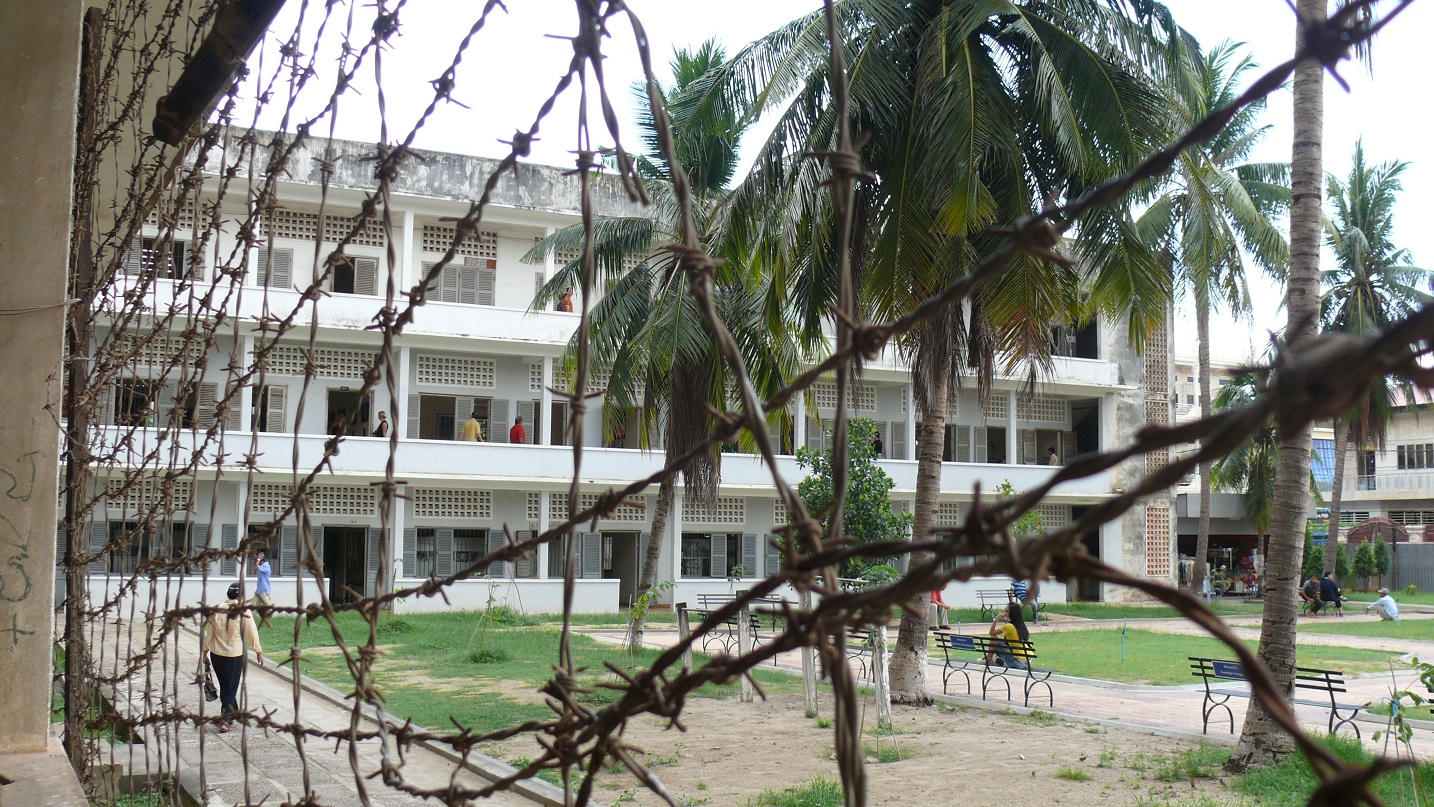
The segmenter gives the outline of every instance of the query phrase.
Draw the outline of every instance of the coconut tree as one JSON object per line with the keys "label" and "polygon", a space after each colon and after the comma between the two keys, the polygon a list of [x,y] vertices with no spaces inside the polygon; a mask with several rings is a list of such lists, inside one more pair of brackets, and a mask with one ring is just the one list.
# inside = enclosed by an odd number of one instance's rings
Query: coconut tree
{"label": "coconut tree", "polygon": [[[1069,198],[1130,165],[1165,133],[1166,113],[1147,68],[1158,63],[1162,74],[1178,77],[1193,46],[1160,4],[1111,2],[976,2],[972,0],[847,0],[834,4],[840,41],[845,53],[853,129],[863,141],[860,160],[875,178],[859,184],[855,197],[854,262],[862,282],[861,315],[885,320],[901,314],[968,271],[997,242],[987,234],[991,225],[1032,213],[1045,201]],[[926,320],[899,344],[913,367],[920,423],[914,535],[925,538],[936,526],[946,403],[958,383],[970,378],[984,394],[997,370],[1036,375],[1050,361],[1050,325],[1094,312],[1128,320],[1131,339],[1139,346],[1151,326],[1162,320],[1171,289],[1168,273],[1139,239],[1133,221],[1120,210],[1090,217],[1078,233],[1077,253],[1085,269],[1023,256],[968,302]],[[838,289],[826,166],[801,155],[833,150],[839,129],[831,99],[825,21],[820,10],[796,19],[745,47],[709,76],[706,103],[739,103],[757,114],[776,108],[776,126],[735,195],[730,216],[736,229],[766,229],[778,280],[790,289],[801,335],[820,342],[825,314]],[[926,703],[926,609],[916,602],[904,612],[891,669],[891,697],[897,702]],[[1080,308],[1082,289],[1091,307]]]}
{"label": "coconut tree", "polygon": [[[1393,221],[1396,196],[1402,189],[1401,177],[1409,163],[1394,160],[1371,166],[1367,163],[1361,140],[1356,145],[1353,161],[1347,180],[1329,176],[1326,190],[1333,210],[1325,223],[1325,242],[1336,264],[1323,272],[1322,318],[1325,331],[1370,337],[1428,301],[1429,272],[1411,265],[1410,252],[1393,243]],[[1325,567],[1332,572],[1339,549],[1338,528],[1348,446],[1351,440],[1358,449],[1383,448],[1398,400],[1413,402],[1413,386],[1388,378],[1371,386],[1348,414],[1334,419],[1335,465],[1330,511],[1331,529]]]}
{"label": "coconut tree", "polygon": [[[1212,464],[1211,482],[1217,488],[1241,491],[1246,516],[1258,536],[1265,537],[1269,535],[1275,496],[1275,479],[1278,461],[1279,445],[1274,424],[1267,424],[1229,453]],[[1246,406],[1254,401],[1258,393],[1259,377],[1254,373],[1247,372],[1233,377],[1220,390],[1213,400],[1214,410],[1221,411]]]}
{"label": "coconut tree", "polygon": [[[590,368],[610,374],[605,389],[604,417],[614,426],[634,410],[640,422],[639,446],[664,449],[669,462],[699,446],[711,434],[711,407],[727,408],[733,380],[674,255],[662,248],[683,240],[681,211],[671,183],[671,170],[659,144],[644,85],[634,87],[647,152],[637,160],[652,203],[646,215],[596,218],[592,227],[594,266],[606,290],[591,312]],[[771,287],[757,259],[726,234],[721,213],[731,194],[726,188],[734,176],[744,123],[736,108],[722,104],[693,105],[691,88],[698,78],[724,61],[723,49],[709,41],[693,51],[678,49],[671,63],[673,83],[658,88],[673,123],[676,159],[688,175],[699,242],[721,260],[715,277],[716,308],[736,338],[759,396],[770,396],[790,378],[799,356],[784,338],[783,317],[766,302]],[[534,308],[547,306],[581,277],[584,230],[580,224],[556,232],[533,247],[523,260],[540,263],[549,254],[571,256],[535,296]],[[643,556],[636,593],[639,598],[653,589],[675,492],[672,479],[659,485],[648,546]],[[707,452],[682,467],[685,494],[692,500],[712,500],[719,482],[717,455]],[[631,638],[634,648],[642,645],[642,608],[635,609]],[[576,333],[565,360],[571,365],[576,356]]]}
{"label": "coconut tree", "polygon": [[[1210,338],[1209,320],[1212,307],[1221,303],[1237,314],[1248,309],[1246,252],[1266,271],[1282,272],[1288,260],[1288,244],[1274,220],[1288,204],[1288,165],[1246,162],[1250,154],[1271,127],[1257,123],[1264,109],[1263,101],[1244,108],[1219,135],[1200,146],[1183,152],[1161,195],[1154,199],[1137,224],[1151,246],[1174,256],[1177,283],[1191,294],[1196,312],[1201,418],[1211,416]],[[1257,66],[1237,43],[1223,42],[1205,55],[1198,84],[1165,84],[1175,126],[1183,132],[1214,109],[1229,105],[1238,95],[1244,75]],[[1205,579],[1210,527],[1211,461],[1199,466],[1200,510],[1192,589],[1199,592]]]}

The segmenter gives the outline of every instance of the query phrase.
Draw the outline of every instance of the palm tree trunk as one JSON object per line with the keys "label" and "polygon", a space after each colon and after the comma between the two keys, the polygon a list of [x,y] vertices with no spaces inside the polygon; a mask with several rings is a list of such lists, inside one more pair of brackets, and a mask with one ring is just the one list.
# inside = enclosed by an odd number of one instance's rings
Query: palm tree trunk
{"label": "palm tree trunk", "polygon": [[1346,467],[1346,459],[1349,432],[1347,420],[1342,416],[1336,416],[1334,423],[1334,440],[1335,464],[1330,505],[1328,535],[1326,546],[1325,570],[1333,573],[1336,569],[1336,552],[1342,551],[1338,532],[1341,515],[1342,489]]}
{"label": "palm tree trunk", "polygon": [[[1314,337],[1319,303],[1319,255],[1322,215],[1323,66],[1308,57],[1296,68],[1293,84],[1293,140],[1291,169],[1290,262],[1286,301],[1288,316],[1286,332],[1289,345],[1298,352]],[[1291,698],[1296,660],[1295,631],[1297,613],[1296,596],[1303,546],[1303,529],[1308,501],[1311,437],[1309,425],[1280,441],[1259,653],[1288,702]],[[1226,769],[1238,772],[1256,765],[1274,764],[1294,751],[1293,739],[1274,723],[1258,700],[1251,699],[1237,748]],[[1298,12],[1306,19],[1325,20],[1328,0],[1298,0]]]}
{"label": "palm tree trunk", "polygon": [[[1207,460],[1199,464],[1200,503],[1196,549],[1191,584],[1193,593],[1200,594],[1207,572],[1211,510],[1211,475],[1213,462]],[[1209,339],[1209,292],[1197,288],[1196,299],[1197,328],[1199,341],[1198,356],[1200,388],[1199,398],[1201,419],[1208,419],[1211,414],[1211,377]]]}
{"label": "palm tree trunk", "polygon": [[[913,530],[913,540],[922,540],[929,537],[936,524],[944,445],[945,416],[948,394],[946,378],[934,384],[931,406],[923,410],[921,420]],[[897,640],[889,669],[891,699],[894,704],[927,705],[932,702],[928,689],[927,666],[928,618],[927,597],[917,596],[903,611]],[[912,552],[908,563],[914,565],[928,561],[931,554]]]}
{"label": "palm tree trunk", "polygon": [[[675,486],[671,477],[660,483],[654,511],[647,549],[644,555],[635,597],[640,599],[655,586],[657,573],[668,519],[670,515]],[[643,647],[646,607],[634,609],[629,632],[629,650],[636,651]],[[674,552],[680,552],[681,543],[679,538],[674,543]]]}

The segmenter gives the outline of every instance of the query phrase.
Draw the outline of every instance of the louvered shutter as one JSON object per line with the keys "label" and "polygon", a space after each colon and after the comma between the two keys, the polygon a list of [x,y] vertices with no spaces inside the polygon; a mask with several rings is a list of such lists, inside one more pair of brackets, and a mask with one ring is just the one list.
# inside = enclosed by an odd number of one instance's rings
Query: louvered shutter
{"label": "louvered shutter", "polygon": [[768,423],[767,427],[768,435],[773,447],[774,453],[779,454],[791,453],[784,450],[783,432],[779,421],[773,421]]}
{"label": "louvered shutter", "polygon": [[459,282],[458,295],[458,302],[464,304],[476,304],[478,295],[478,274],[480,270],[476,267],[464,266],[458,269]]}
{"label": "louvered shutter", "polygon": [[987,427],[981,426],[971,427],[971,438],[973,453],[973,461],[977,463],[988,463]]}
{"label": "louvered shutter", "polygon": [[355,275],[354,286],[354,293],[360,295],[375,296],[377,292],[378,261],[374,258],[368,257],[355,257],[350,259],[353,266]]}
{"label": "louvered shutter", "polygon": [[64,566],[68,550],[68,533],[67,529],[60,526],[57,530],[55,550],[55,566]]}
{"label": "louvered shutter", "polygon": [[1071,431],[1065,431],[1061,433],[1061,455],[1063,462],[1068,462],[1077,454],[1076,443],[1076,434]]}
{"label": "louvered shutter", "polygon": [[405,432],[401,437],[408,439],[418,439],[420,435],[420,407],[421,397],[417,394],[409,394],[408,399],[407,412],[405,417],[406,427]]}
{"label": "louvered shutter", "polygon": [[280,385],[270,385],[265,387],[265,394],[267,398],[267,415],[264,431],[282,433],[287,431],[286,402],[287,387]]}
{"label": "louvered shutter", "polygon": [[454,535],[453,528],[437,528],[436,533],[436,547],[437,551],[436,566],[436,574],[440,577],[447,577],[453,573]]}
{"label": "louvered shutter", "polygon": [[[513,578],[512,561],[502,561],[491,564],[488,569],[488,576],[498,578]],[[505,547],[507,543],[505,534],[500,530],[489,530],[487,544],[487,551],[491,553]]]}
{"label": "louvered shutter", "polygon": [[544,274],[541,272],[536,272],[534,276],[535,283],[534,290],[534,299],[536,300],[541,294],[545,281]]}
{"label": "louvered shutter", "polygon": [[313,547],[313,558],[319,562],[321,568],[324,554],[324,525],[313,525],[311,528],[311,539]]}
{"label": "louvered shutter", "polygon": [[258,286],[285,289],[292,285],[293,250],[289,249],[273,249],[261,248],[258,252],[257,264],[258,268]]}
{"label": "louvered shutter", "polygon": [[105,555],[105,549],[109,539],[109,529],[108,522],[97,518],[91,525],[90,538],[90,554],[94,556],[89,568],[91,574],[104,574],[107,570],[107,559]]}
{"label": "louvered shutter", "polygon": [[232,554],[238,549],[238,527],[234,524],[225,524],[221,526],[222,548],[225,554],[220,563],[220,575],[225,576],[237,576],[238,565],[237,558]]}
{"label": "louvered shutter", "polygon": [[[517,560],[515,564],[515,576],[519,578],[531,578],[536,577],[536,559],[534,554]],[[533,531],[527,530],[515,532],[516,538],[520,543],[532,540],[534,536]]]}
{"label": "louvered shutter", "polygon": [[710,550],[711,554],[710,558],[711,572],[710,576],[716,578],[726,578],[728,570],[726,566],[726,547],[727,535],[723,533],[714,533],[711,535]]}
{"label": "louvered shutter", "polygon": [[369,527],[368,532],[368,568],[371,576],[379,571],[381,564],[381,543],[382,529],[379,527]]}
{"label": "louvered shutter", "polygon": [[1022,464],[1040,464],[1043,458],[1039,455],[1038,438],[1036,430],[1030,429],[1026,429],[1021,431],[1022,443]]}
{"label": "louvered shutter", "polygon": [[602,579],[602,533],[587,533],[581,535],[581,547],[582,579]]}
{"label": "louvered shutter", "polygon": [[98,391],[95,397],[94,409],[91,414],[92,420],[97,424],[107,425],[115,423],[114,385],[108,385]]}
{"label": "louvered shutter", "polygon": [[808,417],[806,420],[806,448],[810,450],[819,452],[823,450],[822,446],[824,434],[821,428],[820,421],[815,418]]}
{"label": "louvered shutter", "polygon": [[404,577],[416,577],[416,551],[417,527],[406,527],[403,531],[403,543],[402,554]]}
{"label": "louvered shutter", "polygon": [[758,577],[757,548],[757,534],[742,534],[741,552],[743,572],[742,576],[748,578]]}
{"label": "louvered shutter", "polygon": [[535,419],[538,403],[530,400],[519,400],[517,404],[517,415],[523,419],[525,444],[533,444],[535,435]]}
{"label": "louvered shutter", "polygon": [[[437,277],[435,277],[428,281],[426,287],[426,294],[434,300],[441,300],[441,274]],[[436,262],[422,261],[423,278],[428,278],[433,269],[436,265]]]}
{"label": "louvered shutter", "polygon": [[637,574],[640,580],[642,572],[642,567],[646,560],[649,545],[651,538],[651,533],[644,532],[639,534],[639,550],[637,560]]}
{"label": "louvered shutter", "polygon": [[470,396],[459,396],[455,398],[454,407],[456,425],[454,439],[461,438],[462,424],[466,422],[473,411],[474,403],[474,398]]}
{"label": "louvered shutter", "polygon": [[906,447],[906,423],[900,421],[891,423],[889,439],[887,445],[889,449],[888,456],[893,459],[904,460],[908,459]]}
{"label": "louvered shutter", "polygon": [[510,425],[509,413],[510,403],[507,399],[491,399],[489,408],[490,416],[489,420],[491,434],[487,436],[491,442],[505,443],[509,441],[508,429]]}
{"label": "louvered shutter", "polygon": [[183,554],[187,557],[195,555],[209,548],[209,531],[210,525],[205,523],[193,523],[190,528],[190,539],[189,546]]}
{"label": "louvered shutter", "polygon": [[764,542],[763,550],[764,554],[764,567],[765,575],[769,577],[780,572],[781,564],[781,552],[779,548],[781,537],[776,534],[767,534],[763,536]]}
{"label": "louvered shutter", "polygon": [[129,250],[125,253],[123,261],[123,274],[128,275],[139,275],[143,269],[143,238],[137,234],[131,242]]}
{"label": "louvered shutter", "polygon": [[292,525],[280,526],[280,574],[297,574],[298,528]]}
{"label": "louvered shutter", "polygon": [[154,424],[160,428],[165,428],[182,422],[182,418],[176,410],[179,393],[177,381],[169,381],[159,386],[157,400],[154,404]]}
{"label": "louvered shutter", "polygon": [[216,420],[218,389],[217,383],[211,382],[201,382],[198,386],[197,402],[195,402],[196,424],[200,429],[205,429]]}
{"label": "louvered shutter", "polygon": [[[956,453],[955,458],[957,462],[964,462],[968,463],[973,461],[972,446],[972,433],[973,427],[962,425],[954,426],[956,433]],[[983,442],[983,453],[984,451],[984,440]]]}
{"label": "louvered shutter", "polygon": [[459,298],[459,273],[460,267],[450,263],[442,269],[440,276],[440,301],[456,303]]}
{"label": "louvered shutter", "polygon": [[476,273],[476,301],[478,305],[489,306],[496,306],[496,270],[489,268],[477,268]]}

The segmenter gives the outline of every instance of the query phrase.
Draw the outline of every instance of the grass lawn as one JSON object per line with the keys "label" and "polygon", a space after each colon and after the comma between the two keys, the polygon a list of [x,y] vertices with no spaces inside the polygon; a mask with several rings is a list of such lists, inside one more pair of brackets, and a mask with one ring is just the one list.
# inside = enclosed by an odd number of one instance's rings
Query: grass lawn
{"label": "grass lawn", "polygon": [[[1060,614],[1091,619],[1111,619],[1118,620],[1127,617],[1134,619],[1183,618],[1181,614],[1173,608],[1165,605],[1072,602],[1068,603],[1053,603],[1045,607],[1051,614]],[[1260,601],[1246,602],[1237,597],[1229,600],[1217,600],[1210,606],[1215,613],[1223,616],[1242,615],[1260,615],[1264,607]]]}
{"label": "grass lawn", "polygon": [[[494,625],[480,630],[480,612],[447,612],[382,618],[377,641],[385,653],[376,666],[375,678],[391,713],[429,727],[448,727],[450,715],[462,725],[480,733],[553,716],[536,690],[551,677],[561,635],[555,623],[515,626]],[[660,654],[653,649],[633,655],[575,633],[570,639],[576,666],[588,668],[577,677],[592,691],[581,699],[597,707],[616,701],[617,693],[596,685],[619,680],[603,664],[607,661],[627,671],[645,668]],[[306,649],[302,672],[347,694],[353,681],[341,656],[332,650],[335,643],[327,621],[305,626],[299,644]],[[293,641],[294,619],[276,618],[260,634],[268,654],[276,660],[287,657],[285,650]],[[340,631],[350,647],[368,640],[368,626],[358,614],[346,613],[339,616]],[[755,672],[763,687],[781,691],[800,691],[801,680],[765,669]],[[700,694],[717,697],[733,694],[735,687],[707,687]]]}
{"label": "grass lawn", "polygon": [[[1391,590],[1391,597],[1400,604],[1434,605],[1434,592],[1420,592],[1411,595],[1401,590]],[[1374,592],[1349,591],[1345,594],[1351,600],[1363,602],[1372,602],[1380,597]]]}
{"label": "grass lawn", "polygon": [[1434,620],[1421,618],[1403,620],[1397,623],[1364,614],[1362,609],[1346,608],[1347,617],[1300,621],[1299,631],[1307,632],[1394,638],[1429,641],[1434,640]]}
{"label": "grass lawn", "polygon": [[[1188,656],[1234,658],[1229,649],[1213,638],[1133,630],[1127,631],[1125,660],[1121,661],[1121,631],[1107,628],[1089,630],[1037,633],[1033,636],[1039,667],[1055,669],[1067,675],[1139,684],[1172,685],[1193,683]],[[1398,658],[1398,653],[1329,646],[1300,647],[1299,664],[1354,673],[1385,670],[1389,660]],[[1252,651],[1257,647],[1257,641],[1245,642]],[[941,658],[940,651],[934,651],[934,658]]]}
{"label": "grass lawn", "polygon": [[[1270,807],[1301,807],[1305,805],[1318,779],[1303,756],[1296,755],[1277,766],[1253,771],[1236,778],[1234,788],[1252,797],[1256,803]],[[1405,770],[1388,773],[1379,780],[1378,793],[1388,807],[1414,807],[1428,804],[1428,794],[1434,793],[1434,764],[1424,762],[1415,771]],[[1321,738],[1320,742],[1345,761],[1369,762],[1374,756],[1351,737],[1338,736]],[[1414,779],[1418,775],[1417,789]]]}

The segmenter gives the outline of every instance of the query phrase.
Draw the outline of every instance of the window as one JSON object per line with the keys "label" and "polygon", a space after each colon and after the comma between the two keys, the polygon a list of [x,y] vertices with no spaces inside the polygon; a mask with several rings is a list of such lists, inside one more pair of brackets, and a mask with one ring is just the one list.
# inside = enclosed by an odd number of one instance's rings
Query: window
{"label": "window", "polygon": [[128,379],[118,382],[115,398],[114,423],[124,426],[144,426],[149,420],[156,390],[154,382],[146,380]]}
{"label": "window", "polygon": [[286,401],[287,387],[280,385],[265,385],[261,387],[251,387],[252,418],[251,427],[254,431],[282,433],[286,431]]}
{"label": "window", "polygon": [[[683,533],[681,545],[682,551],[682,577],[687,578],[729,578],[737,565],[741,565],[741,553],[743,536],[739,534],[709,533]],[[743,569],[743,576],[755,576],[755,571]]]}
{"label": "window", "polygon": [[712,577],[711,570],[711,534],[699,534],[683,533],[681,545],[682,553],[682,577],[687,578],[705,578]]}
{"label": "window", "polygon": [[1397,450],[1397,468],[1412,470],[1434,468],[1434,443],[1414,444],[1398,445]]}
{"label": "window", "polygon": [[147,270],[154,268],[156,278],[176,279],[191,277],[192,264],[188,241],[147,237],[142,239],[142,254],[143,268]]}
{"label": "window", "polygon": [[1376,452],[1372,450],[1362,450],[1358,452],[1359,472],[1357,480],[1357,490],[1376,490],[1376,466],[1375,462]]}
{"label": "window", "polygon": [[1187,405],[1195,405],[1195,395],[1186,395],[1186,401]]}
{"label": "window", "polygon": [[283,547],[284,541],[281,530],[277,528],[266,533],[267,527],[261,524],[250,524],[246,531],[249,547],[248,566],[244,572],[252,581],[256,574],[253,565],[253,559],[258,548],[264,548],[271,572],[271,577],[281,577],[284,571],[281,561],[286,549],[288,553],[294,553],[297,547]]}
{"label": "window", "polygon": [[484,440],[493,441],[497,439],[490,428],[492,404],[492,398],[422,394],[420,398],[419,421],[419,439],[456,440],[461,438],[463,423],[468,420],[470,413],[478,419]]}
{"label": "window", "polygon": [[416,538],[415,568],[412,572],[413,577],[435,577],[437,572],[437,545],[436,528],[418,528]]}
{"label": "window", "polygon": [[[108,525],[110,539],[115,548],[109,554],[109,571],[114,574],[131,575],[143,564],[153,559],[176,560],[187,558],[192,552],[190,525],[185,523],[176,523],[151,529],[143,528],[139,523],[111,521]],[[168,541],[159,538],[168,532]]]}
{"label": "window", "polygon": [[455,571],[463,569],[481,559],[486,553],[486,547],[488,531],[483,529],[454,529],[454,567]]}

